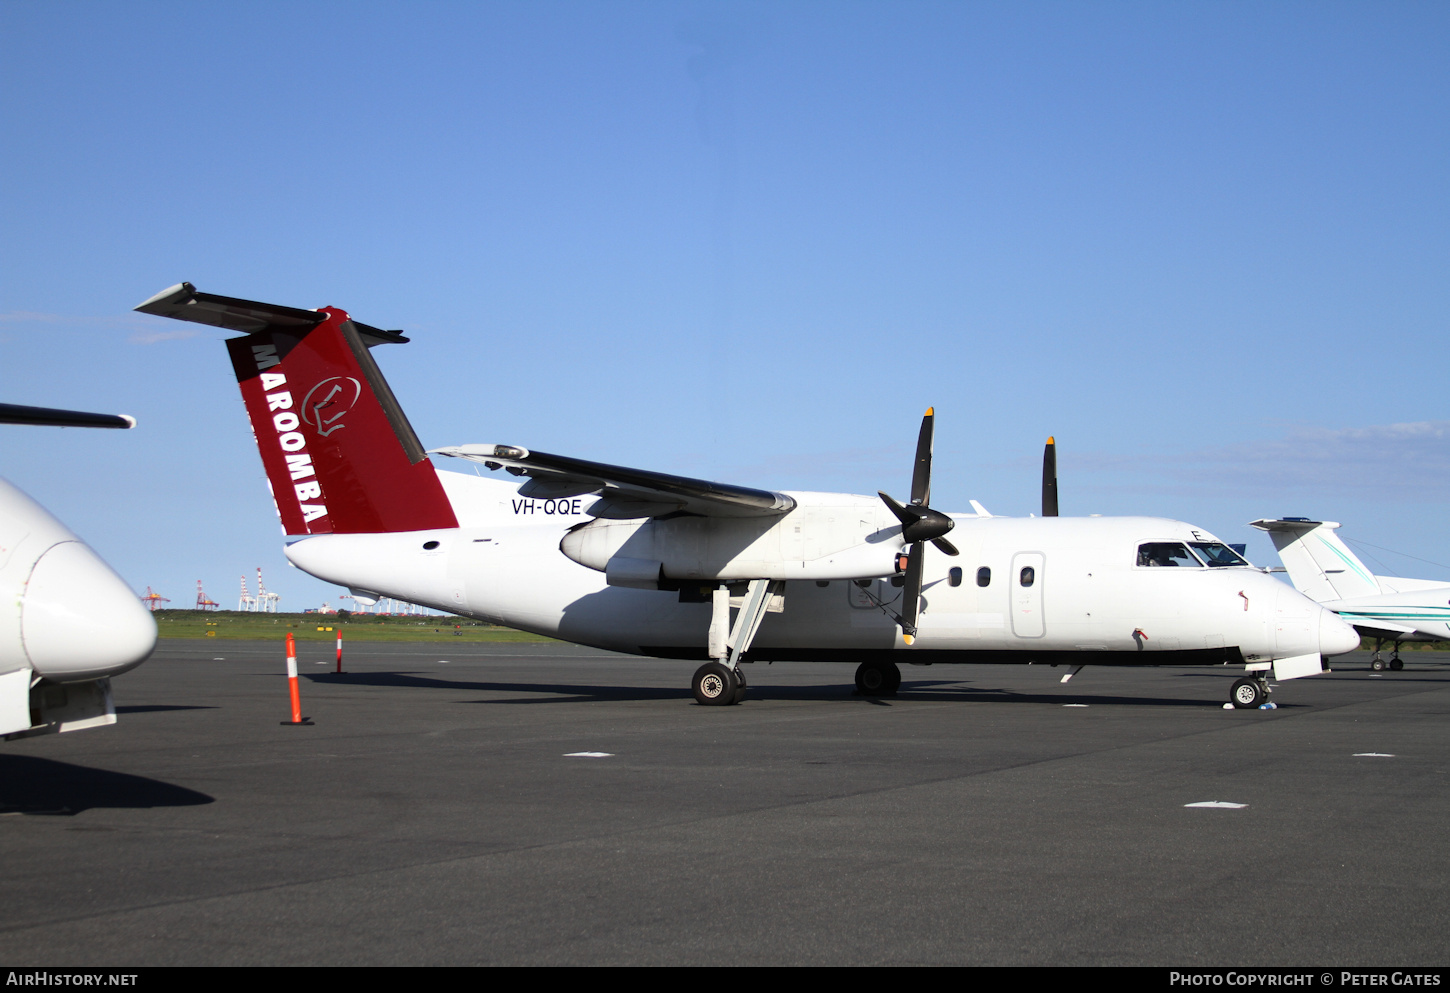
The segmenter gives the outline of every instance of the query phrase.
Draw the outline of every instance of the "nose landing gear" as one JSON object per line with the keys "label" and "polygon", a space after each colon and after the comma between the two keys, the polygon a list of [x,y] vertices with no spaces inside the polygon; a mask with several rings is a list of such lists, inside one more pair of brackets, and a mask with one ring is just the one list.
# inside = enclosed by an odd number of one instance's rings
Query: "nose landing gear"
{"label": "nose landing gear", "polygon": [[864,662],[857,669],[855,679],[857,690],[860,695],[873,697],[884,696],[894,696],[899,688],[901,681],[901,673],[895,662]]}

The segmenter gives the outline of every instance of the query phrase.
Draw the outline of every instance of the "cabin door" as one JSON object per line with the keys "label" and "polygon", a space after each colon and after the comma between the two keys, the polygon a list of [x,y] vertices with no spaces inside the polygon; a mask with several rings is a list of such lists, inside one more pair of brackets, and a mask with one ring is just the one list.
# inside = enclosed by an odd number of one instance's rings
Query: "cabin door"
{"label": "cabin door", "polygon": [[1044,603],[1045,557],[1041,552],[1022,552],[1013,557],[1011,571],[1008,578],[1011,594],[1012,631],[1016,636],[1024,638],[1039,638],[1045,635]]}

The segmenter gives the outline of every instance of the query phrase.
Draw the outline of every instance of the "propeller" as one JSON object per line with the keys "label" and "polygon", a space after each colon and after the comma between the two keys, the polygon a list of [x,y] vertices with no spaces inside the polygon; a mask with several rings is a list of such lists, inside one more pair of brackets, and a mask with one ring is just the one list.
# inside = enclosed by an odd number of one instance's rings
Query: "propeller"
{"label": "propeller", "polygon": [[908,545],[901,614],[897,619],[902,629],[904,641],[910,646],[915,637],[924,568],[924,547],[928,541],[948,556],[957,556],[960,552],[943,536],[956,525],[952,518],[929,507],[930,482],[934,417],[934,407],[925,412],[919,434],[909,504],[903,505],[884,492],[878,491],[879,496],[901,523],[903,541]]}
{"label": "propeller", "polygon": [[1053,437],[1049,437],[1046,443],[1043,458],[1042,489],[1042,501],[1041,517],[1059,517],[1057,471],[1055,441]]}

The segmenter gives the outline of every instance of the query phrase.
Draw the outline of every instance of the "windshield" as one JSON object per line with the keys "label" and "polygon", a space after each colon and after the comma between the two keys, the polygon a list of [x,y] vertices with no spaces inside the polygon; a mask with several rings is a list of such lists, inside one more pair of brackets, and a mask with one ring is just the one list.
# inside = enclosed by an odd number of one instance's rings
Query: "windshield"
{"label": "windshield", "polygon": [[1188,567],[1201,568],[1202,564],[1188,550],[1183,542],[1150,542],[1139,545],[1137,559],[1137,566],[1160,567]]}
{"label": "windshield", "polygon": [[1240,566],[1249,565],[1245,559],[1228,546],[1218,542],[1191,542],[1191,547],[1206,564],[1211,567]]}

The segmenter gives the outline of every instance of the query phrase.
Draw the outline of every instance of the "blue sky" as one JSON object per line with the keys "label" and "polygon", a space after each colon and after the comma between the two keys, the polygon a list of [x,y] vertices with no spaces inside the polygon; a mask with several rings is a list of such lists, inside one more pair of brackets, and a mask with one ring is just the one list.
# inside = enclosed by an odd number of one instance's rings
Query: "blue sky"
{"label": "blue sky", "polygon": [[0,393],[11,402],[133,413],[141,423],[132,433],[0,427],[4,472],[89,540],[133,584],[190,604],[198,577],[224,606],[235,604],[237,577],[262,565],[285,610],[313,606],[342,592],[286,567],[259,463],[218,331],[131,314],[134,304],[182,279],[208,291],[303,307],[333,305],[414,340],[376,353],[425,445],[497,442],[776,489],[908,490],[914,436],[924,407],[938,409],[934,505],[962,511],[973,497],[1000,515],[1035,511],[1041,442],[1059,438],[1063,513],[1150,514],[1189,520],[1278,563],[1248,519],[1284,514],[1338,519],[1380,572],[1450,578],[1450,424],[1439,383],[1446,358],[1450,6],[1428,3],[82,3],[10,1],[0,7]]}

